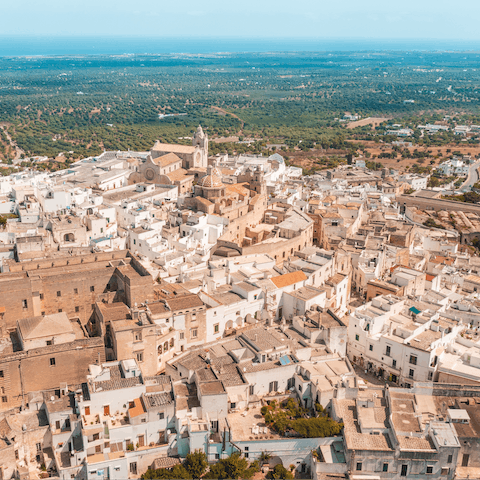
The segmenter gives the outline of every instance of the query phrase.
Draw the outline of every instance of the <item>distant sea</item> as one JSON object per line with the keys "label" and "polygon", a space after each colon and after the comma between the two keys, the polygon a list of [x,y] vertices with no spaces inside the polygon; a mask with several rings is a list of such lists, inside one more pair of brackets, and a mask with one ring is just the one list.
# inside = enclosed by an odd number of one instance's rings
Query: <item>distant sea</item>
{"label": "distant sea", "polygon": [[113,54],[162,54],[179,53],[204,54],[222,52],[236,53],[291,52],[301,52],[398,51],[480,51],[480,41],[424,40],[333,39],[243,38],[193,38],[129,37],[103,37],[17,36],[0,36],[0,57],[11,56],[90,55]]}

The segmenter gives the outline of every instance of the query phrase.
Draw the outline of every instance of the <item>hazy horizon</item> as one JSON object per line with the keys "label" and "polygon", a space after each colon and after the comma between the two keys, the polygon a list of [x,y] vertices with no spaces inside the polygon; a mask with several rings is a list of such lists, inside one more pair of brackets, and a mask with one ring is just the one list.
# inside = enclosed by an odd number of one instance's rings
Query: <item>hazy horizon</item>
{"label": "hazy horizon", "polygon": [[461,8],[452,8],[451,2],[446,0],[404,0],[401,5],[380,0],[329,2],[325,0],[298,0],[294,2],[283,0],[244,0],[241,5],[217,0],[185,0],[181,2],[159,2],[155,0],[138,0],[134,3],[124,0],[84,0],[80,2],[65,2],[61,0],[45,0],[39,3],[28,0],[20,0],[2,5],[1,31],[3,35],[112,35],[125,34],[130,35],[200,37],[206,36],[231,37],[335,38],[392,39],[442,39],[446,36],[460,41],[480,41],[478,22],[480,15],[480,1],[466,0]]}

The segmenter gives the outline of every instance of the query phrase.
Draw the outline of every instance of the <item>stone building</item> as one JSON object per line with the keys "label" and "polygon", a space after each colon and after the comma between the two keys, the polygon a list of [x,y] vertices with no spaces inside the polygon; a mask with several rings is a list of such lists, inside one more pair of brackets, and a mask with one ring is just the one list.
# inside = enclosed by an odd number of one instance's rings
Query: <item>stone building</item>
{"label": "stone building", "polygon": [[191,168],[206,168],[208,164],[208,135],[204,133],[200,125],[193,136],[192,146],[165,144],[157,141],[151,151],[151,156],[153,160],[168,154],[174,154],[182,160],[182,168],[187,170]]}
{"label": "stone building", "polygon": [[65,312],[69,318],[79,318],[82,324],[87,324],[92,316],[96,302],[101,301],[109,302],[118,301],[125,301],[129,306],[149,300],[153,300],[153,279],[132,254],[127,251],[110,252],[64,257],[58,257],[21,263],[9,263],[9,273],[0,274],[0,306],[5,308],[3,322],[0,326],[4,333],[9,329],[16,327],[16,322],[20,319]]}

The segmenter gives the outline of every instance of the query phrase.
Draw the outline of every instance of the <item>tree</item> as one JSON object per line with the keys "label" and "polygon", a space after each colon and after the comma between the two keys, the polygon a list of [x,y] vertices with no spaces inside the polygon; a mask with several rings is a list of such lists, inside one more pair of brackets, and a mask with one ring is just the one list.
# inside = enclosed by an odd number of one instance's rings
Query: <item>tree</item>
{"label": "tree", "polygon": [[184,466],[190,476],[187,478],[199,479],[206,471],[208,466],[207,457],[205,453],[197,449],[194,453],[189,453],[186,457],[184,464]]}
{"label": "tree", "polygon": [[286,469],[283,465],[279,464],[275,466],[273,471],[271,471],[267,474],[266,478],[271,479],[293,479],[294,477],[292,473]]}
{"label": "tree", "polygon": [[149,469],[141,476],[142,480],[165,479],[165,480],[172,479],[172,480],[177,479],[179,480],[184,479],[190,479],[191,477],[188,471],[180,464],[175,466],[171,469],[165,468],[153,470]]}
{"label": "tree", "polygon": [[211,466],[209,472],[202,478],[209,479],[250,479],[257,470],[258,472],[258,462],[254,462],[250,465],[245,458],[241,457],[240,453],[233,453],[230,457],[223,459]]}

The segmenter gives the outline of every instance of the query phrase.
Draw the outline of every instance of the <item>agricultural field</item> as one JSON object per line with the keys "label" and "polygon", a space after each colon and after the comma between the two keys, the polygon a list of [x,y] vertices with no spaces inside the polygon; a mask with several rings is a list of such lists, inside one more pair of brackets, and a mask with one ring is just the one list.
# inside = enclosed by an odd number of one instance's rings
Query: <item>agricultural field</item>
{"label": "agricultural field", "polygon": [[[404,168],[420,159],[437,162],[456,151],[477,156],[480,152],[477,138],[461,138],[450,132],[433,135],[421,135],[416,125],[447,120],[452,126],[459,123],[480,124],[480,77],[478,53],[442,53],[410,52],[362,53],[303,53],[176,55],[139,55],[0,58],[0,160],[7,164],[16,158],[44,155],[53,160],[62,152],[64,161],[42,163],[38,168],[63,169],[76,159],[98,154],[105,150],[148,150],[157,139],[167,142],[186,143],[199,123],[210,135],[210,153],[270,153],[278,150],[288,161],[310,170],[329,167],[344,162],[347,154],[360,155],[396,168]],[[385,134],[389,125],[393,123],[414,129],[411,147],[391,146],[396,137]],[[361,115],[357,122],[340,122],[346,111]],[[417,156],[428,151],[428,157]]]}

